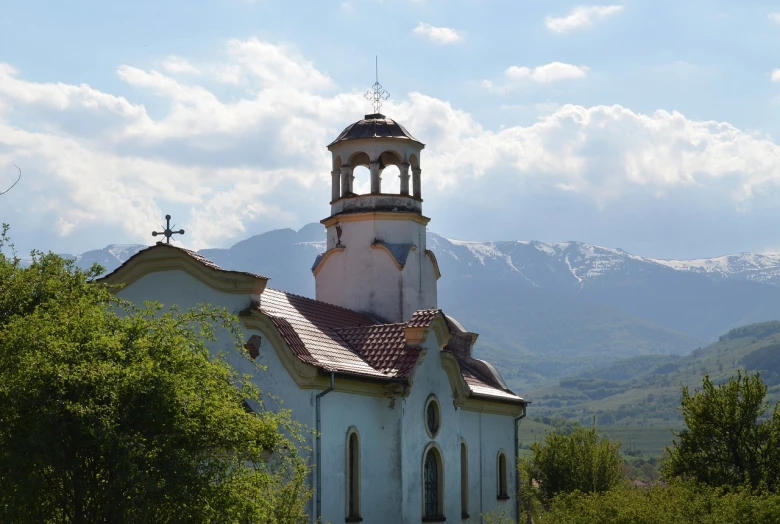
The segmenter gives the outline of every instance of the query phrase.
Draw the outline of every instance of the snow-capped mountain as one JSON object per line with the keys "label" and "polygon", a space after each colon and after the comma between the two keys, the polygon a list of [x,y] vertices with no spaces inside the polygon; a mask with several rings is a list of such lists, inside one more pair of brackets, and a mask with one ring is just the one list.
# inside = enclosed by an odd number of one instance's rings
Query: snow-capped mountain
{"label": "snow-capped mountain", "polygon": [[109,271],[113,270],[139,251],[147,247],[146,245],[134,244],[111,244],[102,249],[88,251],[79,255],[61,255],[67,258],[71,258],[75,260],[78,266],[84,269],[88,268],[97,263]]}
{"label": "snow-capped mountain", "polygon": [[[436,254],[443,277],[438,282],[439,306],[480,335],[477,350],[501,365],[505,378],[515,385],[538,385],[555,376],[572,374],[630,356],[652,353],[686,353],[737,326],[780,318],[780,255],[740,254],[700,260],[665,260],[640,257],[621,250],[578,242],[546,243],[534,241],[472,242],[448,239],[429,232],[427,245]],[[260,273],[271,278],[270,286],[306,296],[314,296],[314,281],[310,269],[316,255],[325,249],[324,230],[320,224],[309,224],[297,232],[290,229],[272,231],[243,240],[227,249],[206,249],[199,252],[224,268]],[[113,245],[77,256],[78,266],[88,267],[97,262],[111,271],[146,245]]]}
{"label": "snow-capped mountain", "polygon": [[[547,271],[554,273],[583,285],[589,281],[645,265],[648,270],[656,265],[682,272],[701,274],[716,280],[734,279],[747,280],[772,284],[780,284],[780,254],[767,254],[745,253],[702,259],[674,260],[640,257],[621,250],[578,242],[545,243],[536,241],[503,241],[479,242],[445,239],[436,235],[429,235],[432,248],[439,257],[446,256],[471,264],[475,262],[483,266],[505,265],[506,269],[534,282],[533,276],[537,263],[543,260]],[[464,258],[464,249],[471,253]],[[570,276],[563,276],[568,272]]]}

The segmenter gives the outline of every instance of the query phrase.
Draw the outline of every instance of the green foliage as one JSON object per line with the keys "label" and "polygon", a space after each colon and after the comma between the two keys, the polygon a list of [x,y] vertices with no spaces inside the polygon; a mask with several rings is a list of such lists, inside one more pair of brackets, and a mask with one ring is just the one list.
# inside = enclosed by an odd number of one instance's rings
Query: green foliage
{"label": "green foliage", "polygon": [[742,358],[741,363],[746,369],[756,370],[760,371],[765,382],[769,385],[773,385],[780,384],[780,343],[775,343],[760,348],[746,355]]}
{"label": "green foliage", "polygon": [[114,297],[105,287],[88,282],[100,269],[83,272],[56,255],[33,253],[32,263],[24,269],[16,256],[2,254],[8,247],[4,229],[0,244],[0,522],[298,522],[309,495],[305,483],[308,467],[296,451],[301,429],[283,412],[265,411],[259,391],[220,358],[211,358],[204,342],[227,332],[238,344],[236,320],[224,310],[202,308],[189,311],[164,311],[153,303],[139,309]]}
{"label": "green foliage", "polygon": [[545,524],[731,524],[737,523],[776,524],[780,516],[780,495],[767,493],[754,493],[747,489],[741,488],[725,492],[720,489],[688,483],[675,482],[668,486],[654,485],[647,488],[635,488],[624,484],[604,493],[587,494],[579,492],[561,495],[553,500],[549,511],[538,520]]}
{"label": "green foliage", "polygon": [[663,468],[665,476],[690,478],[712,486],[737,486],[746,485],[756,488],[763,486],[770,490],[777,490],[780,476],[780,454],[776,446],[780,441],[780,405],[776,405],[771,417],[767,420],[761,420],[769,406],[765,399],[767,388],[758,375],[738,375],[718,387],[705,375],[701,390],[691,394],[687,386],[682,389],[681,409],[686,428],[675,435],[679,438],[667,450],[668,455]]}
{"label": "green foliage", "polygon": [[545,442],[531,444],[532,455],[524,471],[525,476],[537,482],[542,500],[548,500],[560,493],[568,493],[578,490],[584,492],[602,492],[610,489],[620,482],[622,475],[622,459],[619,452],[620,444],[600,436],[595,428],[585,428],[578,426],[568,435],[558,432],[548,433]]}
{"label": "green foliage", "polygon": [[780,321],[768,321],[770,322],[757,323],[739,327],[731,330],[720,337],[720,341],[751,337],[759,339],[768,337],[776,334],[780,334]]}

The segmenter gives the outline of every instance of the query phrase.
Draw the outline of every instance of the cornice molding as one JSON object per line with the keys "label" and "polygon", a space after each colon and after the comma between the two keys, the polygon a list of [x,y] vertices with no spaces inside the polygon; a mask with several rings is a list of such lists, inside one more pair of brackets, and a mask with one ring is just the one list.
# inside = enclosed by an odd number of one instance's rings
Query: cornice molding
{"label": "cornice molding", "polygon": [[325,227],[329,227],[339,223],[370,220],[410,220],[426,226],[430,222],[430,218],[421,215],[416,213],[399,211],[395,212],[391,211],[369,211],[367,212],[357,212],[334,215],[320,221]]}
{"label": "cornice molding", "polygon": [[433,251],[426,249],[425,254],[426,254],[433,264],[435,275],[437,280],[441,278],[441,274],[437,259]]}
{"label": "cornice molding", "polygon": [[[371,244],[371,248],[384,251],[391,259],[399,270],[403,270],[406,265],[400,263],[395,256],[390,250],[387,246],[382,243],[375,242]],[[409,251],[415,251],[417,250],[416,246],[412,245]]]}
{"label": "cornice molding", "polygon": [[462,375],[459,364],[456,359],[452,354],[445,352],[440,352],[442,366],[448,377],[456,406],[461,407],[465,406],[469,396],[469,389]]}
{"label": "cornice molding", "polygon": [[432,330],[436,337],[439,349],[443,349],[449,341],[451,336],[451,333],[445,317],[443,313],[439,312],[434,318],[428,329]]}
{"label": "cornice molding", "polygon": [[183,251],[176,248],[156,250],[152,248],[138,253],[110,274],[95,281],[112,286],[128,286],[147,275],[157,272],[178,270],[187,273],[217,291],[233,294],[260,295],[264,290],[267,283],[266,278],[243,273],[213,268],[199,261]]}
{"label": "cornice molding", "polygon": [[524,412],[524,408],[522,404],[503,402],[499,400],[491,400],[483,398],[472,398],[467,399],[461,408],[467,411],[509,416],[518,417]]}
{"label": "cornice molding", "polygon": [[343,246],[338,246],[332,248],[325,252],[317,263],[317,265],[312,270],[313,275],[316,277],[317,275],[325,265],[326,260],[336,253],[341,253],[347,249]]}
{"label": "cornice molding", "polygon": [[453,393],[454,401],[457,406],[467,411],[513,416],[516,417],[522,414],[524,410],[523,404],[503,401],[499,399],[492,399],[481,397],[473,397],[464,379],[459,365],[456,358],[451,353],[445,352],[441,352],[441,356],[442,366],[448,376]]}

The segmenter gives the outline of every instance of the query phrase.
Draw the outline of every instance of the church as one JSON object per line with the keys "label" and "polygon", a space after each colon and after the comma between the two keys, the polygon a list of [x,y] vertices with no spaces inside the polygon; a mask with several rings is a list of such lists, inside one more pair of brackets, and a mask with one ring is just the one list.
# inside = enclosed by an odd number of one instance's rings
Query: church
{"label": "church", "polygon": [[[117,295],[136,303],[150,300],[187,309],[203,303],[224,307],[239,317],[251,361],[237,354],[228,357],[239,372],[251,374],[262,391],[281,399],[297,421],[316,431],[309,433],[314,494],[309,508],[310,522],[416,523],[421,522],[484,522],[482,514],[504,514],[514,521],[518,515],[516,458],[518,426],[528,403],[511,391],[493,365],[472,355],[478,335],[437,307],[437,280],[441,277],[435,254],[426,248],[426,227],[430,219],[423,215],[421,154],[425,146],[398,123],[376,111],[347,127],[328,147],[332,155],[330,215],[321,221],[327,233],[326,250],[313,262],[312,271],[316,286],[316,300],[267,287],[268,277],[223,269],[196,253],[163,243],[142,250],[101,281],[124,286]],[[387,166],[398,166],[400,189],[397,195],[382,191],[383,173]],[[370,169],[370,193],[354,194],[354,170],[360,166]],[[213,342],[211,351],[234,351],[230,339]]]}

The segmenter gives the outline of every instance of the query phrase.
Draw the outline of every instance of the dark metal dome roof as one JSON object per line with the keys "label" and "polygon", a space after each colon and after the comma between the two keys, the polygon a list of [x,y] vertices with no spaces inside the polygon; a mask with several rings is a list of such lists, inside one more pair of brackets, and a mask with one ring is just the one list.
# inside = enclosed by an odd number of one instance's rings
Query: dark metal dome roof
{"label": "dark metal dome roof", "polygon": [[349,140],[369,138],[391,138],[409,140],[423,145],[420,141],[415,138],[399,123],[379,113],[367,115],[362,119],[348,126],[342,132],[328,147],[330,147],[339,142]]}

